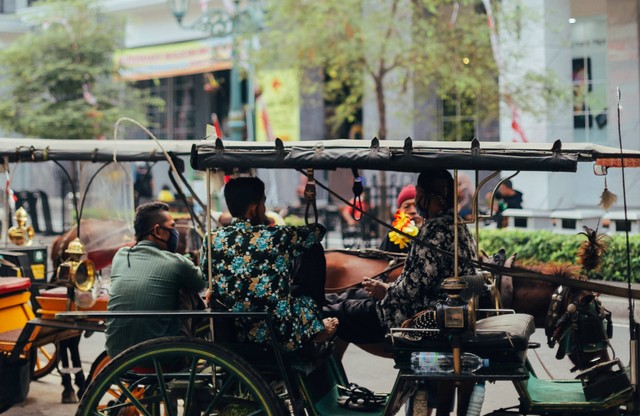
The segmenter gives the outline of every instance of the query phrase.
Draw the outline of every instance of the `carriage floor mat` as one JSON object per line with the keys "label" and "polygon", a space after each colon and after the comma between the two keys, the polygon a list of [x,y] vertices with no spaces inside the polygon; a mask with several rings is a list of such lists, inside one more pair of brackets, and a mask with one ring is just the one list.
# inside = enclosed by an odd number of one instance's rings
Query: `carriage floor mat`
{"label": "carriage floor mat", "polygon": [[351,383],[348,387],[338,386],[339,397],[338,398],[338,404],[343,407],[351,410],[366,411],[376,410],[382,407],[386,404],[387,396],[386,394],[375,393],[370,390],[353,383]]}

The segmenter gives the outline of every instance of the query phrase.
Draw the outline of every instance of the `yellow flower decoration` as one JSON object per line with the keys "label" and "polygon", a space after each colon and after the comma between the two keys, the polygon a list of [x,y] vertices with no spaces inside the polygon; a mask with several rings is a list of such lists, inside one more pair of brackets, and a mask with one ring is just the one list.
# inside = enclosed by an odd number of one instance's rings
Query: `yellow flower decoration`
{"label": "yellow flower decoration", "polygon": [[[391,225],[397,230],[399,230],[411,236],[415,236],[418,234],[419,230],[411,218],[405,213],[398,210],[394,217],[394,221]],[[393,243],[399,246],[400,249],[403,249],[408,246],[410,239],[406,236],[395,231],[391,231],[389,234],[389,240]]]}

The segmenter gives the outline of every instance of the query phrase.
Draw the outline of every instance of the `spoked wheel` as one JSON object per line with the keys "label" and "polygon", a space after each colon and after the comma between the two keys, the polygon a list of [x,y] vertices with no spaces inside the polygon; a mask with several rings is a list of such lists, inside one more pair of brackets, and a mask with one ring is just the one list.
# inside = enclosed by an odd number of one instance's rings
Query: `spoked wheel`
{"label": "spoked wheel", "polygon": [[148,341],[128,349],[116,357],[98,373],[83,396],[77,412],[77,416],[102,415],[154,415],[222,415],[279,415],[283,413],[277,398],[265,380],[241,357],[211,342],[192,338],[172,337]]}
{"label": "spoked wheel", "polygon": [[58,356],[57,343],[50,343],[37,347],[34,351],[32,374],[31,378],[36,381],[52,372],[56,367]]}
{"label": "spoked wheel", "polygon": [[94,361],[91,366],[88,378],[88,383],[92,382],[100,371],[102,371],[111,360],[106,351],[103,351]]}

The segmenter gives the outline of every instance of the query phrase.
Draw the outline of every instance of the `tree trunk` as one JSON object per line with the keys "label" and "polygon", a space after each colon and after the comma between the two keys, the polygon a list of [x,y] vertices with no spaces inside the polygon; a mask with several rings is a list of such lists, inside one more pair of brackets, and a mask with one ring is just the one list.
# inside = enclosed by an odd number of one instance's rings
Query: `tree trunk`
{"label": "tree trunk", "polygon": [[[376,99],[379,116],[378,140],[386,140],[387,133],[386,118],[386,108],[385,95],[383,81],[383,75],[375,78]],[[380,201],[378,213],[378,218],[385,222],[389,222],[389,208],[387,202],[387,188],[386,171],[379,171]],[[378,225],[378,236],[382,239],[388,230],[381,225]]]}

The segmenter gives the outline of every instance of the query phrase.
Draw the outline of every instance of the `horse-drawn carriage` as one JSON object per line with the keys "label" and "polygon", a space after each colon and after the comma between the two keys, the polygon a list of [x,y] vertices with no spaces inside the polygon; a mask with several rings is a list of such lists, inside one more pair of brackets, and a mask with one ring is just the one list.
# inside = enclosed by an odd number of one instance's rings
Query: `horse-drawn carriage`
{"label": "horse-drawn carriage", "polygon": [[[102,321],[67,322],[54,319],[57,312],[75,310],[106,311],[107,295],[100,290],[99,272],[109,264],[116,250],[133,240],[132,222],[133,214],[132,169],[128,162],[142,161],[152,163],[169,159],[189,155],[190,144],[186,142],[167,142],[162,148],[151,141],[108,142],[91,140],[81,141],[67,141],[23,139],[0,139],[0,154],[9,192],[9,173],[18,170],[23,163],[49,164],[68,179],[73,192],[75,227],[54,240],[50,251],[52,267],[48,267],[47,247],[31,245],[37,239],[24,208],[15,209],[16,224],[8,229],[9,242],[4,236],[0,254],[0,348],[0,411],[24,400],[28,393],[30,380],[44,377],[60,363],[64,386],[63,402],[77,401],[71,382],[71,374],[76,373],[76,383],[81,396],[84,386],[78,347],[80,336],[84,331],[103,331]],[[12,210],[7,191],[3,205],[7,214],[2,220],[3,224],[8,224]],[[82,191],[77,193],[69,170],[77,172]],[[29,212],[34,220],[39,211],[32,201]],[[80,162],[86,162],[85,166],[74,165]]]}
{"label": "horse-drawn carriage", "polygon": [[[625,370],[618,361],[600,362],[577,380],[541,380],[528,364],[527,351],[534,346],[530,337],[535,328],[532,316],[494,308],[488,311],[478,308],[478,297],[491,281],[486,272],[510,275],[517,279],[537,279],[580,289],[637,297],[634,291],[552,275],[478,262],[472,259],[458,260],[473,262],[482,272],[474,276],[451,276],[443,286],[449,297],[446,302],[415,319],[413,327],[393,329],[388,337],[387,352],[394,356],[397,377],[391,393],[381,395],[351,386],[343,367],[329,347],[299,354],[282,352],[272,335],[272,347],[238,343],[222,330],[225,320],[246,317],[265,320],[271,328],[270,316],[263,312],[193,311],[176,312],[61,313],[56,316],[63,320],[164,316],[204,317],[210,319],[210,330],[201,338],[172,338],[151,340],[124,351],[104,367],[90,384],[79,406],[77,415],[146,414],[222,415],[229,414],[395,414],[414,392],[422,379],[482,384],[498,380],[511,380],[520,398],[515,414],[635,414],[638,408],[637,382],[638,378],[637,341],[632,340],[631,365]],[[314,169],[350,168],[417,172],[430,168],[477,170],[500,170],[575,172],[579,162],[594,163],[602,171],[609,167],[638,165],[640,153],[592,145],[555,143],[550,144],[453,143],[377,141],[368,142],[340,140],[286,144],[280,141],[265,144],[215,141],[204,141],[193,146],[190,164],[196,169],[208,171],[254,168],[292,169],[304,170],[311,178]],[[417,373],[411,367],[412,352],[451,352],[453,371]],[[474,372],[462,371],[462,353],[473,353],[490,360],[489,365]],[[580,327],[581,302],[573,302],[573,306],[556,303],[557,316],[567,316],[573,326]],[[482,401],[476,394],[468,407],[479,412]],[[601,319],[587,328],[606,333]],[[571,299],[565,291],[555,298]],[[629,322],[636,335],[637,323]],[[313,203],[310,199],[309,212],[313,213]],[[447,254],[459,259],[457,252]],[[569,314],[559,309],[565,305]]]}

